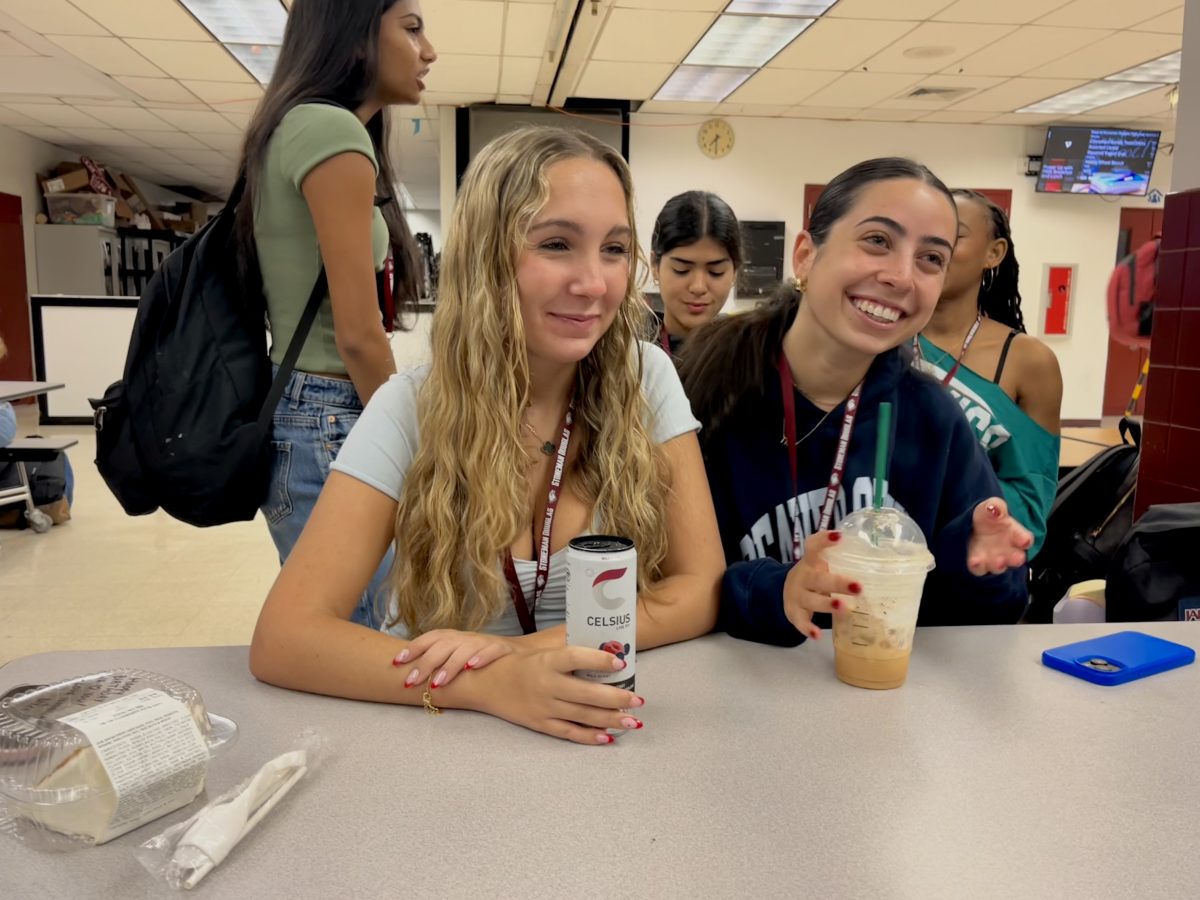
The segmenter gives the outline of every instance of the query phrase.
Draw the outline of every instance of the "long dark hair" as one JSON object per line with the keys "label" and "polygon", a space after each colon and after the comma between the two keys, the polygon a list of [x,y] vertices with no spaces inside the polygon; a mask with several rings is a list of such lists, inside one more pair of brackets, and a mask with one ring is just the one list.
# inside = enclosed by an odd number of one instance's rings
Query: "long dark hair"
{"label": "long dark hair", "polygon": [[1015,253],[1008,217],[1000,207],[984,195],[969,189],[953,189],[952,194],[979,204],[989,212],[991,223],[991,240],[1004,239],[1007,243],[1006,256],[983,279],[978,297],[979,308],[985,316],[1023,333],[1026,331],[1021,308],[1021,296],[1019,290],[1019,266]]}
{"label": "long dark hair", "polygon": [[[318,0],[293,0],[275,70],[246,132],[239,171],[246,179],[245,192],[236,212],[235,229],[239,274],[252,284],[259,277],[254,236],[254,212],[269,140],[289,110],[307,101],[324,101],[354,111],[367,100],[377,81],[380,20],[397,0],[344,0],[334,3]],[[388,152],[386,108],[365,123],[373,144],[378,167],[376,194],[388,229],[394,261],[397,326],[401,325],[400,311],[414,308],[419,295],[415,242],[394,192],[394,178]]]}
{"label": "long dark hair", "polygon": [[743,255],[739,223],[736,216],[726,202],[712,192],[693,190],[676,195],[667,201],[656,220],[651,238],[651,262],[657,267],[665,254],[679,247],[691,245],[705,238],[711,238],[724,248],[735,268],[741,268]]}
{"label": "long dark hair", "polygon": [[[684,345],[679,357],[680,375],[694,411],[708,434],[716,431],[733,410],[742,396],[752,389],[762,391],[766,372],[777,364],[784,335],[794,321],[802,296],[793,283],[785,281],[768,302],[749,313],[716,319],[692,335]],[[909,159],[890,157],[864,161],[842,172],[827,185],[816,202],[810,220],[808,232],[817,248],[823,245],[833,225],[845,215],[865,187],[877,182],[901,179],[915,179],[943,193],[955,211],[952,193],[928,168]]]}

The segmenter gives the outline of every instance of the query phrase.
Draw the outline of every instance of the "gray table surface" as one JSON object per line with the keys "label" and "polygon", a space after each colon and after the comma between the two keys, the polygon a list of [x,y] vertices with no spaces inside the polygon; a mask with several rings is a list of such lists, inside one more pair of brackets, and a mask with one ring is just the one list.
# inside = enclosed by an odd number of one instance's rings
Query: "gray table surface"
{"label": "gray table surface", "polygon": [[26,381],[0,381],[0,402],[17,400],[44,394],[50,391],[64,388],[65,384],[50,382]]}
{"label": "gray table surface", "polygon": [[[1200,795],[1196,764],[1200,735],[1200,668],[1194,665],[1115,688],[1098,687],[1041,666],[1042,649],[1119,630],[1118,626],[1063,625],[927,629],[920,631],[908,683],[897,691],[869,693],[835,681],[829,639],[797,649],[770,648],[716,636],[640,655],[638,679],[646,728],[604,748],[563,743],[480,714],[453,712],[430,718],[423,711],[304,695],[259,684],[247,673],[245,648],[49,653],[0,667],[0,688],[131,665],[177,676],[201,690],[211,710],[239,722],[240,739],[209,768],[209,794],[217,795],[287,748],[304,725],[326,733],[333,752],[197,890],[212,898],[595,896],[611,897],[1184,898],[1200,896],[1200,858],[1195,851]],[[189,813],[182,810],[99,848],[49,855],[0,838],[0,896],[8,898],[140,898],[167,894],[134,859],[134,846]],[[1200,626],[1156,623],[1137,628],[1195,647],[1200,646]]]}

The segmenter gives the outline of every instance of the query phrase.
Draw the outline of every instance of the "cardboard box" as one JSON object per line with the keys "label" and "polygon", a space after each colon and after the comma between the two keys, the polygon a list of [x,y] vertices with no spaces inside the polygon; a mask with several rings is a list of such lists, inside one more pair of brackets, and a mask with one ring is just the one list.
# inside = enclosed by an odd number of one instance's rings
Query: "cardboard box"
{"label": "cardboard box", "polygon": [[74,193],[80,191],[90,191],[90,176],[86,169],[81,168],[77,170],[41,180],[42,194]]}

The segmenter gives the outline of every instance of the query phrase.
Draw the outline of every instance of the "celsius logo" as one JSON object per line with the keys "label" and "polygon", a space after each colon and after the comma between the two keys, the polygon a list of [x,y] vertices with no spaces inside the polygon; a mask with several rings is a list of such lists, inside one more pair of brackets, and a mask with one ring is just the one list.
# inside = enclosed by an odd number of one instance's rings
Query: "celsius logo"
{"label": "celsius logo", "polygon": [[593,595],[597,604],[607,610],[615,610],[623,605],[624,598],[618,595],[613,596],[605,592],[606,585],[623,577],[628,572],[626,568],[603,571],[595,577],[592,587]]}

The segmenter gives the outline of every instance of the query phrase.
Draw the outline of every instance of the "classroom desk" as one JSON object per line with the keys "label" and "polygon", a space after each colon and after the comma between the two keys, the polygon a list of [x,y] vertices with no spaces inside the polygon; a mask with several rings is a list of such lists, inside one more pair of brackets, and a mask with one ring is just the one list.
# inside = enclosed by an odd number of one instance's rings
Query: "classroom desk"
{"label": "classroom desk", "polygon": [[[794,650],[755,645],[718,635],[640,655],[638,679],[646,728],[603,748],[564,743],[480,714],[453,712],[434,718],[419,710],[312,696],[257,684],[246,670],[246,647],[48,653],[17,660],[0,669],[0,690],[119,666],[134,666],[174,675],[200,689],[210,709],[239,723],[238,743],[211,763],[208,789],[214,797],[290,746],[302,726],[316,726],[332,741],[332,753],[198,889],[205,898],[662,897],[960,898],[1186,898],[1200,891],[1200,857],[1194,852],[1200,781],[1195,776],[1195,751],[1200,742],[1200,668],[1194,665],[1115,688],[1102,688],[1041,666],[1040,651],[1052,646],[1119,630],[1118,626],[1020,626],[922,629],[906,686],[872,693],[836,681],[829,638]],[[38,853],[0,835],[0,896],[38,898],[148,898],[168,895],[133,858],[136,845],[189,813],[179,811],[101,847],[60,854]],[[1155,622],[1139,629],[1200,647],[1200,626]]]}
{"label": "classroom desk", "polygon": [[50,391],[64,388],[64,384],[44,381],[0,381],[0,402],[11,402],[31,397],[42,395]]}
{"label": "classroom desk", "polygon": [[1064,427],[1061,432],[1060,467],[1075,467],[1081,465],[1106,448],[1122,443],[1120,432],[1115,428],[1087,427]]}

